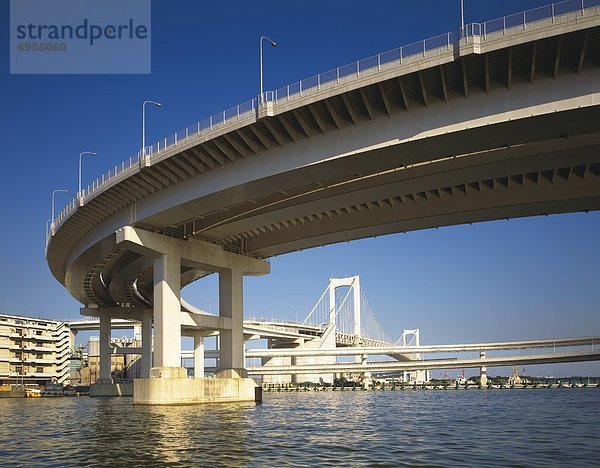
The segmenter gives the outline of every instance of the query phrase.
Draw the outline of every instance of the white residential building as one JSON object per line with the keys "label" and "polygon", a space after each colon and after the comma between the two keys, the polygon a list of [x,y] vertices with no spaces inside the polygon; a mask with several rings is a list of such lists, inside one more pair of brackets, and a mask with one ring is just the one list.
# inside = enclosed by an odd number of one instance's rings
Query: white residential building
{"label": "white residential building", "polygon": [[43,384],[54,381],[61,383],[68,383],[69,377],[69,361],[73,344],[73,336],[70,331],[68,323],[46,319],[0,314],[0,384]]}

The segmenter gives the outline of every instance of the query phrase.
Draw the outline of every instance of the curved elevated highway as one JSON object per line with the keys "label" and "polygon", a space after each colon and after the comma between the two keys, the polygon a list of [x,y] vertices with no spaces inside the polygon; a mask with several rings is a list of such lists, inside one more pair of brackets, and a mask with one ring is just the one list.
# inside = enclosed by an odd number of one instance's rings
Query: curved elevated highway
{"label": "curved elevated highway", "polygon": [[[82,198],[82,205],[57,219],[46,251],[52,274],[82,303],[113,307],[124,303],[148,305],[152,295],[151,262],[116,245],[114,232],[126,224],[187,239],[196,238],[262,258],[306,248],[363,237],[461,223],[522,216],[598,209],[600,205],[600,105],[600,13],[595,8],[566,15],[563,20],[544,20],[523,30],[470,37],[457,43],[375,69],[293,99],[266,102],[259,110],[215,127],[208,135],[192,136],[153,155],[144,166],[116,176]],[[182,273],[183,285],[205,273],[196,269]],[[131,286],[137,278],[136,295]]]}
{"label": "curved elevated highway", "polygon": [[[270,266],[261,259],[302,249],[371,236],[496,219],[600,209],[600,8],[595,1],[586,0],[588,7],[567,12],[549,6],[539,14],[522,14],[520,23],[509,18],[469,26],[460,41],[451,33],[366,59],[273,92],[190,127],[147,149],[139,161],[129,160],[98,179],[53,220],[46,253],[51,272],[91,314],[109,313],[114,317],[128,318],[137,310],[154,308],[154,325],[160,332],[159,342],[179,338],[179,326],[167,319],[167,309],[179,312],[180,288],[209,273],[220,272],[226,316],[235,327],[232,368],[243,367],[241,309],[242,274],[268,274]],[[180,353],[158,346],[158,365],[175,366]]]}

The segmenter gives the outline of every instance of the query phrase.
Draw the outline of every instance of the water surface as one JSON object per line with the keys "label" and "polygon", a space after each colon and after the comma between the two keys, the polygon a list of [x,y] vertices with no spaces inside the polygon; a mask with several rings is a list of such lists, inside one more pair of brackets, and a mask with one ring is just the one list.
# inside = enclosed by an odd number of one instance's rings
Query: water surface
{"label": "water surface", "polygon": [[160,407],[133,406],[131,398],[86,398],[0,399],[0,466],[29,465],[78,466],[141,465],[262,466],[285,465],[303,466],[316,465],[470,465],[493,464],[532,466],[590,466],[600,461],[600,389],[479,390],[343,392],[265,393],[264,404],[228,404]]}

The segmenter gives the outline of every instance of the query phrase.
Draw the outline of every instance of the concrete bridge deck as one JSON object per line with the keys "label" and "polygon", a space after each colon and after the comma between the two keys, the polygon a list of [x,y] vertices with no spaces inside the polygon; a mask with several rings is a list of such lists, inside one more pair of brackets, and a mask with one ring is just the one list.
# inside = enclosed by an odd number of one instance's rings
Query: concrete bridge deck
{"label": "concrete bridge deck", "polygon": [[286,375],[336,373],[351,373],[358,374],[362,373],[448,369],[473,368],[483,368],[520,365],[529,365],[576,362],[600,360],[600,350],[593,351],[573,352],[550,354],[543,354],[520,356],[489,357],[484,360],[480,359],[463,359],[459,358],[445,359],[422,359],[407,361],[370,362],[365,364],[347,363],[339,363],[324,365],[262,366],[252,366],[247,368],[249,375]]}
{"label": "concrete bridge deck", "polygon": [[304,349],[300,348],[261,350],[246,350],[246,357],[304,356],[344,356],[367,355],[398,355],[419,354],[492,351],[519,350],[545,348],[562,348],[566,347],[591,346],[592,351],[595,347],[600,349],[600,336],[592,337],[564,338],[533,340],[463,344],[408,346],[376,347],[351,347],[331,349]]}

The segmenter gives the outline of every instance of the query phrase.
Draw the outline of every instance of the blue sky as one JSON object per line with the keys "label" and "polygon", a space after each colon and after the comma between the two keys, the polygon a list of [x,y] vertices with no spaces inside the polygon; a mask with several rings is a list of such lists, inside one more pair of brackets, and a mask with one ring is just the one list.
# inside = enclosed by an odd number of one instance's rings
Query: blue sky
{"label": "blue sky", "polygon": [[[458,28],[460,21],[459,0],[364,2],[204,2],[175,0],[152,3],[152,75],[9,75],[8,1],[0,3],[1,33],[0,88],[2,92],[0,131],[4,169],[0,191],[3,227],[0,231],[0,312],[60,318],[77,317],[79,305],[49,273],[43,252],[45,222],[50,216],[50,191],[67,188],[72,197],[77,189],[77,159],[80,151],[97,151],[101,156],[84,160],[84,184],[135,153],[141,144],[140,104],[145,98],[163,102],[164,108],[148,110],[147,141],[152,142],[199,120],[255,96],[258,91],[258,37],[264,34],[277,41],[279,47],[265,49],[265,89],[274,89],[351,61]],[[271,276],[246,280],[245,307],[250,315],[305,316],[323,290],[329,277],[358,274],[372,307],[391,336],[398,336],[402,328],[420,327],[423,343],[444,343],[600,334],[598,278],[599,250],[595,247],[600,231],[600,213],[588,213],[494,222],[382,237],[315,249],[273,259]],[[481,2],[465,0],[466,22],[490,19],[548,3],[534,0]],[[216,307],[216,281],[211,277],[186,289],[183,296],[199,305]],[[597,363],[569,366],[574,371],[600,373]],[[58,193],[57,206],[61,208],[68,198]]]}

